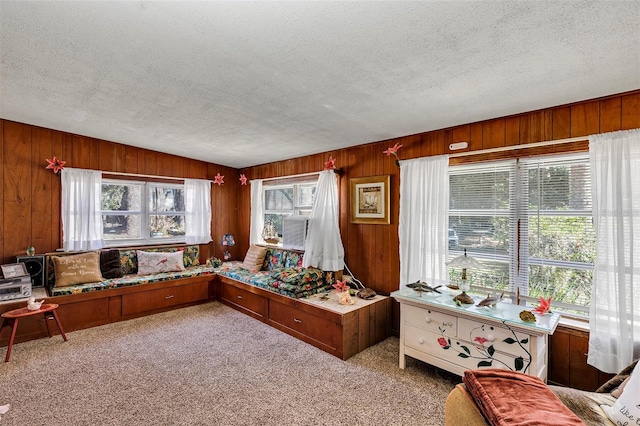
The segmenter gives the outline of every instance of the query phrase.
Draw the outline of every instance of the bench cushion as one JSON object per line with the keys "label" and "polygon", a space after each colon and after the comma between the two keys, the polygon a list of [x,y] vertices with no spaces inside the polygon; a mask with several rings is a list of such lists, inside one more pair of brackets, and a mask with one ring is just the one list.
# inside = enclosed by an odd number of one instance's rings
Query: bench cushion
{"label": "bench cushion", "polygon": [[[148,252],[167,252],[171,253],[179,251],[183,252],[183,263],[186,268],[200,265],[199,258],[199,245],[186,245],[188,246],[168,247],[145,248],[144,250]],[[137,274],[138,270],[136,248],[132,249],[112,249],[119,252],[119,259],[122,271],[120,276],[132,274]],[[75,255],[79,253],[75,252],[61,252],[50,255],[47,255],[47,289],[53,289],[55,282],[55,270],[53,261],[53,257]],[[104,277],[102,278],[116,278],[116,276]],[[101,253],[108,251],[113,250],[102,250]]]}
{"label": "bench cushion", "polygon": [[106,280],[99,282],[95,282],[75,285],[64,287],[55,287],[51,290],[52,296],[56,296],[83,293],[121,287],[158,282],[204,275],[210,275],[214,273],[214,268],[201,265],[188,268],[183,271],[164,272],[150,275],[143,275],[131,274],[118,278]]}

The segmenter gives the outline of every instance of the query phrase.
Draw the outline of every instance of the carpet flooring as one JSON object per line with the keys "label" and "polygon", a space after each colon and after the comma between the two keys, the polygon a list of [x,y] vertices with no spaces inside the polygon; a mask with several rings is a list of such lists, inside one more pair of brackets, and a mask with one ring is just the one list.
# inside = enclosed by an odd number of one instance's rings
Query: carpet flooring
{"label": "carpet flooring", "polygon": [[[444,425],[444,404],[447,394],[461,378],[408,357],[406,370],[398,369],[398,338],[392,337],[364,351],[345,362],[217,302],[200,305],[94,328],[67,333],[69,341],[64,343],[59,335],[14,345],[11,361],[0,365],[0,405],[11,403],[11,409],[0,419],[0,426],[20,425],[254,425]],[[0,351],[4,358],[6,347]]]}

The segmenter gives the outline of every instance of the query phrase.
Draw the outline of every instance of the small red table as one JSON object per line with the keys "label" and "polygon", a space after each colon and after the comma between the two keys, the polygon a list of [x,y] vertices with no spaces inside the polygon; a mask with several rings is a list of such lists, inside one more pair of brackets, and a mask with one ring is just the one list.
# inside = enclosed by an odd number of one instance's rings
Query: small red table
{"label": "small red table", "polygon": [[53,317],[64,340],[67,341],[67,338],[61,324],[56,311],[59,305],[57,304],[43,304],[38,310],[28,310],[26,307],[5,312],[0,315],[3,320],[0,330],[0,334],[5,327],[11,327],[12,329],[7,352],[5,362],[9,361],[15,337],[19,319],[22,318],[42,313],[44,316],[49,338],[52,338],[48,322],[49,318]]}

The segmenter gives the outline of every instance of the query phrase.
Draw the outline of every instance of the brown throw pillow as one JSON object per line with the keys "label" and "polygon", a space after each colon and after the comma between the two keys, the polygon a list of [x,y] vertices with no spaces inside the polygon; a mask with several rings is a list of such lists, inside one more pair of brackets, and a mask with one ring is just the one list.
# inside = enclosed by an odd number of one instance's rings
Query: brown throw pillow
{"label": "brown throw pillow", "polygon": [[266,253],[266,248],[255,245],[252,245],[248,250],[242,265],[242,268],[252,271],[257,271],[261,269]]}
{"label": "brown throw pillow", "polygon": [[56,280],[55,287],[61,287],[92,282],[104,281],[100,271],[99,252],[89,252],[83,254],[64,256],[54,256],[53,258]]}
{"label": "brown throw pillow", "polygon": [[559,426],[584,425],[583,421],[567,408],[553,393],[541,379],[530,375],[506,370],[489,369],[481,370],[468,370],[464,372],[463,381],[472,397],[490,425],[495,426],[515,426],[519,425],[536,426]]}
{"label": "brown throw pillow", "polygon": [[121,278],[124,274],[121,266],[120,257],[120,252],[116,249],[111,250],[104,250],[100,252],[100,270],[102,275],[104,279]]}
{"label": "brown throw pillow", "polygon": [[620,386],[612,391],[611,394],[613,397],[618,398],[621,396],[623,391],[630,379],[630,377],[629,375],[620,385]]}

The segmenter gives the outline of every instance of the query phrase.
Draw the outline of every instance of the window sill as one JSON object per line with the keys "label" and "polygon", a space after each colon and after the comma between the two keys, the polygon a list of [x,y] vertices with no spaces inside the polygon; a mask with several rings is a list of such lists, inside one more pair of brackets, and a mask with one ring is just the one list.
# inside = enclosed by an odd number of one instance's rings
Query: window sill
{"label": "window sill", "polygon": [[567,328],[588,332],[590,331],[589,325],[589,321],[585,319],[585,320],[573,318],[565,317],[561,316],[558,325]]}

